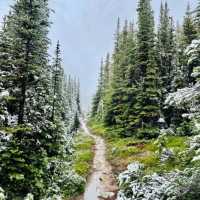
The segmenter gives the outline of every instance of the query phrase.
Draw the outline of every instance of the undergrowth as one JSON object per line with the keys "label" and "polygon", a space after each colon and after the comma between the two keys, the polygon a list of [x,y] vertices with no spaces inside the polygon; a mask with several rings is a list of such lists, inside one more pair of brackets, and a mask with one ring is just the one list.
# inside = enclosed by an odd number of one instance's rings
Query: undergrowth
{"label": "undergrowth", "polygon": [[89,121],[88,125],[93,133],[97,135],[101,136],[105,139],[107,146],[107,158],[111,164],[115,173],[118,174],[126,169],[129,164],[135,161],[139,161],[140,163],[144,164],[146,173],[149,174],[156,172],[159,173],[167,172],[171,171],[175,169],[181,169],[185,167],[183,163],[184,162],[180,162],[181,156],[181,152],[185,151],[188,146],[187,142],[187,137],[175,136],[166,136],[165,141],[164,148],[173,150],[174,154],[173,158],[165,162],[160,162],[160,151],[159,146],[156,139],[148,140],[142,140],[132,137],[123,138],[119,136],[115,129],[107,128],[101,123],[93,121]]}

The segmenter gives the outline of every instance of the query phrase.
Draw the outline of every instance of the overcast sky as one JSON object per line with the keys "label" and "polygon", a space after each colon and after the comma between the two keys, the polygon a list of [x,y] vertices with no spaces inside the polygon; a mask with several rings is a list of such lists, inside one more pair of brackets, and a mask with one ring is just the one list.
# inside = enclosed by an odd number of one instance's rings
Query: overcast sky
{"label": "overcast sky", "polygon": [[[57,40],[60,40],[62,47],[63,59],[63,63],[66,73],[71,74],[80,78],[82,95],[82,103],[85,109],[87,109],[90,103],[91,97],[95,92],[100,61],[101,57],[106,55],[106,53],[112,50],[113,42],[113,34],[115,30],[117,17],[119,16],[122,20],[129,19],[129,20],[136,19],[136,14],[137,0],[50,0],[50,5],[55,11],[51,16],[53,23],[50,32],[50,37],[52,40],[51,52]],[[179,20],[181,22],[185,12],[188,1],[191,1],[191,8],[196,5],[197,0],[171,0],[167,0],[171,9],[171,15],[175,17],[175,21]],[[8,13],[9,7],[15,0],[0,0],[0,17]],[[158,19],[158,17],[161,0],[153,0],[152,5],[155,12],[155,18]]]}

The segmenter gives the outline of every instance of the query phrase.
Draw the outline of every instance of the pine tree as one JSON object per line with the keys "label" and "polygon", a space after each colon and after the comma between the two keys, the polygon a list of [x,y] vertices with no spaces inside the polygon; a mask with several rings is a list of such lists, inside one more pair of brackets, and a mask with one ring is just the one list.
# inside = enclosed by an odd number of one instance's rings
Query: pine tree
{"label": "pine tree", "polygon": [[137,101],[136,103],[138,89],[137,87],[138,81],[137,83],[138,77],[138,76],[136,64],[136,51],[137,47],[136,42],[136,34],[134,30],[134,25],[131,21],[129,24],[127,40],[127,45],[125,53],[126,65],[127,65],[126,78],[126,93],[124,97],[125,103],[123,116],[125,125],[124,129],[125,130],[121,133],[126,136],[133,136],[137,127],[138,123],[137,122],[137,113],[135,108]]}
{"label": "pine tree", "polygon": [[114,53],[118,52],[119,48],[120,31],[121,29],[120,23],[120,19],[118,16],[117,25],[115,36],[115,42]]}
{"label": "pine tree", "polygon": [[28,193],[34,194],[34,199],[52,199],[54,194],[59,194],[62,196],[63,191],[68,183],[69,151],[69,144],[74,131],[79,128],[80,100],[80,84],[70,78],[67,84],[61,62],[60,47],[59,42],[57,45],[53,66],[49,65],[48,47],[49,9],[47,0],[18,0],[13,6],[9,15],[5,18],[4,25],[0,33],[0,124],[1,128],[0,135],[0,143],[2,144],[3,137],[7,138],[4,146],[0,150],[0,184],[5,190],[8,199],[24,199]]}
{"label": "pine tree", "polygon": [[183,54],[181,55],[182,61],[183,59],[182,65],[184,66],[183,70],[184,74],[184,78],[186,83],[185,85],[188,86],[192,83],[193,83],[194,79],[191,75],[193,70],[192,66],[187,63],[188,58],[187,57],[185,54],[184,50],[191,44],[193,40],[197,38],[197,31],[194,19],[193,18],[192,14],[190,10],[190,5],[188,2],[187,10],[186,14],[184,18],[183,29],[183,49]]}
{"label": "pine tree", "polygon": [[196,39],[197,35],[196,28],[194,22],[194,21],[190,8],[190,3],[188,3],[186,14],[184,18],[183,27],[184,38],[184,42],[185,46],[187,46],[191,44],[192,40]]}
{"label": "pine tree", "polygon": [[61,151],[63,143],[63,137],[65,133],[64,130],[65,127],[63,121],[65,120],[64,99],[64,78],[64,70],[62,67],[61,51],[59,42],[58,40],[55,52],[55,57],[53,62],[52,71],[52,102],[51,107],[52,105],[51,121],[54,125],[50,135],[51,135],[49,142],[49,147],[48,145],[47,152],[49,157],[56,156],[60,154],[62,154]]}
{"label": "pine tree", "polygon": [[158,42],[157,47],[159,55],[158,61],[158,65],[160,66],[159,72],[160,70],[160,76],[162,91],[162,97],[161,101],[163,102],[165,98],[166,94],[172,90],[173,73],[175,66],[175,61],[176,49],[174,31],[172,18],[169,16],[169,12],[168,5],[166,2],[164,7],[162,3],[161,5],[160,18],[160,22],[158,30]]}
{"label": "pine tree", "polygon": [[127,44],[128,28],[128,22],[126,21],[122,32],[118,37],[116,43],[118,43],[118,48],[114,55],[113,56],[114,61],[113,66],[113,75],[112,79],[111,88],[110,94],[108,98],[107,112],[105,115],[105,120],[106,124],[110,125],[114,125],[121,124],[121,120],[120,116],[122,116],[124,102],[123,101],[123,96],[125,91],[126,77],[127,66],[126,66],[121,62],[125,62],[124,58],[125,50]]}
{"label": "pine tree", "polygon": [[79,116],[81,113],[81,106],[80,93],[80,81],[79,78],[76,84],[76,100]]}
{"label": "pine tree", "polygon": [[[12,60],[12,80],[11,78],[12,87],[9,94],[14,101],[12,104],[12,110],[9,106],[8,109],[13,117],[14,115],[18,120],[18,124],[11,124],[8,128],[6,132],[8,134],[12,133],[13,136],[8,149],[1,153],[0,172],[2,178],[0,182],[7,192],[9,199],[24,197],[27,193],[32,192],[38,200],[44,195],[46,186],[48,188],[48,183],[45,184],[45,173],[47,173],[47,164],[46,159],[47,157],[45,149],[49,130],[52,127],[49,119],[50,115],[49,106],[49,96],[50,90],[49,83],[50,69],[47,63],[48,61],[48,47],[49,41],[47,37],[49,24],[48,18],[49,16],[48,2],[43,0],[18,0],[12,8],[12,12],[7,21],[6,27],[3,31],[3,35],[8,34],[6,48],[10,48],[8,63]],[[1,64],[3,61],[1,57]],[[15,163],[13,166],[13,160]]]}
{"label": "pine tree", "polygon": [[96,114],[97,119],[103,121],[104,115],[105,115],[106,103],[106,94],[109,93],[110,81],[111,76],[110,65],[110,57],[109,53],[108,53],[105,60],[105,63],[103,63],[103,71],[102,76],[103,74],[102,80],[102,84],[101,95],[98,106],[97,115]]}
{"label": "pine tree", "polygon": [[140,76],[140,80],[143,82],[144,76],[145,78],[146,70],[148,62],[149,51],[152,46],[151,41],[152,43],[152,38],[154,38],[153,25],[153,13],[151,9],[150,2],[150,0],[140,0],[139,2],[137,12],[138,10],[138,24],[137,43],[137,60],[139,71]]}
{"label": "pine tree", "polygon": [[56,117],[62,117],[60,116],[63,112],[62,107],[63,105],[61,104],[63,100],[62,91],[63,93],[63,83],[64,71],[61,64],[62,59],[61,58],[60,46],[59,41],[58,41],[55,54],[55,58],[52,71],[53,91],[53,95],[52,112],[52,119],[53,123],[56,115]]}
{"label": "pine tree", "polygon": [[158,120],[160,116],[159,98],[158,79],[158,69],[157,65],[155,61],[155,44],[154,23],[153,14],[150,3],[150,0],[140,0],[138,7],[138,27],[137,42],[138,46],[137,47],[137,67],[139,70],[140,77],[139,78],[141,85],[139,85],[139,93],[137,97],[138,126],[139,128],[137,132],[139,137],[144,137],[149,138],[158,136]]}
{"label": "pine tree", "polygon": [[0,125],[2,126],[6,126],[10,125],[8,119],[11,118],[12,111],[14,107],[13,105],[15,99],[11,96],[12,88],[14,87],[13,80],[13,70],[11,50],[12,41],[10,29],[11,28],[10,23],[11,19],[10,21],[11,12],[9,15],[4,17],[3,26],[0,32],[0,82],[0,93],[7,93],[7,96],[3,95],[4,97],[1,98],[0,105]]}
{"label": "pine tree", "polygon": [[195,16],[194,20],[197,30],[198,36],[200,33],[200,1],[198,0],[197,6],[195,10],[194,9]]}
{"label": "pine tree", "polygon": [[116,126],[121,134],[125,136],[129,136],[133,134],[133,125],[132,120],[134,115],[135,115],[133,107],[134,101],[135,92],[133,84],[134,80],[135,54],[135,47],[136,45],[135,40],[135,36],[132,23],[130,23],[130,26],[126,20],[122,31],[119,36],[118,47],[118,51],[114,52],[113,58],[111,82],[110,88],[108,89],[107,94],[105,98],[105,113],[104,120],[107,125],[112,125]]}
{"label": "pine tree", "polygon": [[110,54],[108,53],[106,57],[104,68],[103,72],[104,70],[103,76],[104,74],[103,81],[103,90],[106,91],[104,90],[108,89],[110,82],[110,76],[111,78],[110,72],[111,74],[110,69]]}
{"label": "pine tree", "polygon": [[100,101],[101,101],[103,88],[103,84],[104,70],[104,63],[102,58],[101,63],[100,70],[99,79],[97,91],[93,99],[92,107],[91,116],[94,117],[97,115]]}

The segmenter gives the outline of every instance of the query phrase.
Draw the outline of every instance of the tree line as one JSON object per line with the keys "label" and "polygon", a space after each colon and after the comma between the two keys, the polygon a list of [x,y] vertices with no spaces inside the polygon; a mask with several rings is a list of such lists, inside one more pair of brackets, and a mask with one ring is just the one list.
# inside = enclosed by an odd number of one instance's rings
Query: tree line
{"label": "tree line", "polygon": [[[126,20],[122,27],[120,19],[118,19],[113,52],[107,55],[105,61],[102,58],[97,91],[93,99],[91,114],[91,118],[100,120],[108,127],[114,128],[116,132],[123,136],[134,136],[140,138],[154,138],[160,136],[160,130],[170,128],[178,134],[187,135],[193,134],[193,128],[196,126],[199,116],[196,109],[199,104],[199,92],[194,89],[198,87],[199,79],[199,55],[200,15],[200,2],[193,11],[188,4],[182,25],[174,23],[174,19],[170,14],[170,10],[167,2],[161,3],[158,27],[155,26],[154,15],[150,0],[139,0],[137,9],[138,19],[137,26],[132,22]],[[191,94],[190,99],[186,94]],[[194,96],[194,90],[196,91]]]}
{"label": "tree line", "polygon": [[0,192],[4,191],[4,197],[1,196],[0,199],[22,199],[26,197],[32,199],[53,199],[53,195],[57,195],[64,196],[67,191],[67,187],[69,170],[69,155],[71,138],[79,126],[80,102],[80,86],[79,81],[74,78],[65,75],[62,63],[60,42],[56,45],[55,55],[52,62],[48,53],[50,42],[48,36],[50,24],[49,17],[51,11],[46,0],[17,0],[11,8],[9,14],[5,16],[2,27],[0,31],[0,178]]}

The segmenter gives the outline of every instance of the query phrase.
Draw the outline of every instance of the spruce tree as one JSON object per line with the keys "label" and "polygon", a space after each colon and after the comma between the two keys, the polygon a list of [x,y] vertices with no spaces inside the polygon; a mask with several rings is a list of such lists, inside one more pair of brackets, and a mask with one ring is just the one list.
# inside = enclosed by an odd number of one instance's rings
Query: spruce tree
{"label": "spruce tree", "polygon": [[103,88],[103,84],[104,72],[104,63],[102,58],[101,62],[100,71],[98,85],[97,91],[93,99],[92,107],[91,116],[94,117],[97,115],[100,101],[101,101]]}
{"label": "spruce tree", "polygon": [[196,9],[194,10],[195,16],[194,20],[196,28],[197,28],[197,32],[199,36],[200,32],[200,1],[198,0]]}
{"label": "spruce tree", "polygon": [[126,136],[133,136],[137,127],[138,123],[137,122],[137,114],[135,106],[136,106],[137,94],[138,90],[137,86],[138,82],[137,83],[138,77],[138,73],[136,65],[136,51],[137,47],[136,40],[136,34],[134,29],[134,25],[131,21],[129,24],[126,48],[125,52],[125,56],[127,68],[126,75],[126,88],[125,86],[126,93],[124,97],[125,102],[124,111],[123,115],[125,124],[124,131],[121,133]]}
{"label": "spruce tree", "polygon": [[81,102],[80,97],[81,99],[80,95],[81,97],[80,90],[80,81],[79,78],[76,84],[76,92],[77,90],[76,95],[76,100],[79,116],[81,113]]}
{"label": "spruce tree", "polygon": [[162,91],[162,95],[161,102],[163,102],[165,98],[166,94],[172,90],[173,73],[175,66],[175,59],[176,51],[175,40],[173,24],[172,18],[169,15],[169,10],[168,5],[166,2],[164,7],[161,3],[160,20],[158,31],[158,39],[157,46],[159,58],[158,56],[158,62],[160,74],[160,78]]}
{"label": "spruce tree", "polygon": [[117,25],[115,36],[115,42],[114,53],[118,52],[119,48],[119,44],[120,34],[121,27],[120,23],[120,19],[118,16]]}
{"label": "spruce tree", "polygon": [[[184,18],[183,27],[183,46],[184,50],[183,51],[191,44],[193,40],[197,38],[197,31],[194,19],[190,10],[190,4],[188,3],[186,14]],[[192,83],[193,83],[194,79],[191,75],[193,70],[192,66],[190,65],[188,65],[187,61],[188,59],[184,52],[182,56],[184,69],[184,78],[186,82],[187,87],[188,86]]]}
{"label": "spruce tree", "polygon": [[185,46],[187,46],[191,44],[192,40],[196,39],[197,35],[196,27],[195,26],[194,21],[190,8],[190,3],[188,3],[187,8],[186,14],[184,18],[183,27],[184,38],[184,42]]}
{"label": "spruce tree", "polygon": [[[12,124],[9,126],[6,132],[8,134],[12,133],[12,139],[10,142],[9,148],[4,150],[1,154],[0,170],[1,178],[0,184],[4,187],[7,192],[9,199],[18,198],[23,198],[27,193],[32,192],[35,196],[36,199],[40,199],[45,194],[45,190],[48,186],[48,182],[45,182],[45,176],[48,172],[46,159],[47,157],[45,148],[49,131],[51,124],[49,119],[50,115],[49,106],[49,97],[50,89],[49,85],[50,69],[47,63],[48,61],[48,47],[49,41],[47,37],[49,24],[48,18],[49,16],[48,1],[40,0],[18,0],[12,8],[11,15],[9,15],[8,24],[9,30],[3,29],[5,35],[8,30],[8,44],[6,44],[7,48],[10,48],[10,58],[12,61],[12,89],[10,89],[10,95],[14,101],[12,105],[11,113],[13,117],[17,118],[18,123]],[[1,58],[1,64],[3,61]]]}
{"label": "spruce tree", "polygon": [[134,123],[132,122],[135,114],[133,106],[135,93],[134,86],[134,80],[135,70],[134,72],[135,64],[135,47],[136,45],[135,40],[135,36],[132,24],[129,25],[126,20],[122,31],[119,35],[118,43],[118,51],[115,51],[113,56],[112,73],[111,80],[111,84],[106,96],[105,104],[106,104],[104,120],[107,125],[112,125],[117,127],[120,134],[127,136],[133,135],[133,131]]}
{"label": "spruce tree", "polygon": [[184,87],[190,84],[189,74],[188,72],[187,57],[185,54],[185,50],[186,46],[184,37],[185,38],[184,34],[183,27],[179,25],[178,21],[175,29],[175,33],[176,51],[176,69],[174,74],[173,87],[173,91],[177,91],[176,90]]}
{"label": "spruce tree", "polygon": [[63,81],[64,77],[64,70],[62,67],[61,51],[59,42],[58,40],[55,52],[55,57],[53,62],[52,71],[52,102],[51,107],[52,105],[51,122],[53,123],[53,127],[51,132],[51,136],[49,141],[49,145],[47,151],[49,157],[56,156],[63,153],[61,151],[63,143],[64,129],[64,125],[63,121],[65,120],[64,114],[65,116],[64,103],[64,85]]}
{"label": "spruce tree", "polygon": [[11,12],[9,15],[4,17],[3,25],[1,30],[0,33],[0,93],[7,93],[7,96],[3,95],[4,97],[1,98],[0,105],[0,117],[1,115],[0,124],[2,126],[8,126],[9,124],[9,120],[8,120],[13,113],[12,110],[15,108],[14,103],[15,99],[11,96],[12,90],[14,86],[13,81],[13,70],[11,50],[12,43],[12,39],[10,30],[11,26],[10,27],[11,22],[10,18],[11,14]]}
{"label": "spruce tree", "polygon": [[126,20],[123,30],[117,38],[115,38],[119,41],[116,41],[118,48],[113,57],[114,60],[113,65],[113,74],[111,86],[112,89],[111,89],[109,97],[106,97],[110,100],[108,100],[107,111],[105,115],[105,120],[106,124],[114,125],[121,124],[122,119],[121,119],[123,111],[123,103],[124,105],[123,99],[123,95],[125,95],[126,74],[127,68],[122,62],[125,62],[124,58],[125,50],[127,44],[128,28],[128,23]]}
{"label": "spruce tree", "polygon": [[138,125],[138,129],[137,133],[138,137],[143,137],[150,138],[158,136],[158,120],[160,116],[159,98],[158,79],[158,69],[157,65],[155,61],[155,44],[154,23],[153,12],[150,4],[150,0],[140,0],[138,7],[138,23],[137,46],[137,66],[140,75],[139,79],[140,83],[139,88],[139,92],[137,98]]}
{"label": "spruce tree", "polygon": [[55,117],[62,117],[60,116],[63,112],[62,107],[63,105],[61,104],[63,100],[62,91],[63,93],[63,83],[64,71],[61,64],[62,59],[61,58],[61,54],[59,41],[58,41],[55,53],[55,57],[52,71],[52,75],[53,89],[53,95],[52,112],[52,121],[54,121]]}
{"label": "spruce tree", "polygon": [[104,74],[103,81],[103,89],[104,91],[108,89],[110,81],[110,76],[111,78],[110,72],[111,74],[110,69],[110,54],[108,53],[106,57],[104,68],[103,72],[104,70],[103,76]]}

